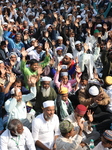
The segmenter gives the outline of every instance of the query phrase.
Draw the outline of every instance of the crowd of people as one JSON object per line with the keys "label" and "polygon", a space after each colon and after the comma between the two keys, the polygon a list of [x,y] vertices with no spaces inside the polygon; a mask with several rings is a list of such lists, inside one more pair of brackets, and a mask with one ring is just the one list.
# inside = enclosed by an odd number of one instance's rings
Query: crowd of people
{"label": "crowd of people", "polygon": [[88,150],[92,139],[95,144],[94,150],[107,150],[112,149],[112,67],[112,0],[2,0],[0,3],[0,135],[0,150]]}

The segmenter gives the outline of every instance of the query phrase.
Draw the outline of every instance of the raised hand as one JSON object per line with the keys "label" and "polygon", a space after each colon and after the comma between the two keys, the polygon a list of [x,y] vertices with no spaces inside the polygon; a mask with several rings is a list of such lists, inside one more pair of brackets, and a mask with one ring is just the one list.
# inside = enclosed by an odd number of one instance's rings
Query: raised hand
{"label": "raised hand", "polygon": [[58,64],[57,69],[58,72],[60,72],[62,68],[60,64]]}
{"label": "raised hand", "polygon": [[103,26],[103,27],[106,31],[108,28],[107,24],[104,23]]}
{"label": "raised hand", "polygon": [[81,80],[77,74],[76,75],[76,79],[77,83],[80,83],[80,79]]}
{"label": "raised hand", "polygon": [[84,43],[83,47],[84,45],[84,52],[86,53],[88,51],[89,47],[87,43]]}
{"label": "raised hand", "polygon": [[21,51],[22,56],[25,57],[27,56],[28,52],[24,50],[25,51]]}
{"label": "raised hand", "polygon": [[88,118],[90,122],[93,122],[93,113],[95,113],[90,111],[92,110],[88,110],[87,113]]}
{"label": "raised hand", "polygon": [[38,75],[41,75],[43,72],[44,71],[41,66],[38,66],[37,71]]}
{"label": "raised hand", "polygon": [[84,121],[82,121],[79,119],[77,119],[77,122],[81,130],[83,131],[84,127]]}
{"label": "raised hand", "polygon": [[28,78],[28,82],[29,86],[35,86],[37,81],[37,76],[36,75],[32,75]]}
{"label": "raised hand", "polygon": [[11,73],[10,76],[9,81],[10,83],[14,83],[16,79],[16,75],[13,73]]}
{"label": "raised hand", "polygon": [[76,71],[77,73],[81,73],[81,70],[79,66],[76,66]]}

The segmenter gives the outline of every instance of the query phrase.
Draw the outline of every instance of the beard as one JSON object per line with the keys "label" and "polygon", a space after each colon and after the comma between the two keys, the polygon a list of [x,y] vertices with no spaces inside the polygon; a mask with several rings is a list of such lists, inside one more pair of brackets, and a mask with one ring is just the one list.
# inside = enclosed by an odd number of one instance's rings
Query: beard
{"label": "beard", "polygon": [[50,87],[47,89],[46,89],[42,87],[41,90],[43,97],[48,97],[50,94]]}
{"label": "beard", "polygon": [[49,120],[53,118],[53,114],[52,116],[48,116],[44,114],[44,116],[45,120]]}

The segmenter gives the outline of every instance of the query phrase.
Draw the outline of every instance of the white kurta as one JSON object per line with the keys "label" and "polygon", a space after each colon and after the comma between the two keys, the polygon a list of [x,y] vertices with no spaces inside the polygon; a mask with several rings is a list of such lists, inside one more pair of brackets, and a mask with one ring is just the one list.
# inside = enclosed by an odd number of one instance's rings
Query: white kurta
{"label": "white kurta", "polygon": [[58,116],[54,114],[52,119],[51,119],[48,121],[45,120],[43,114],[43,113],[39,115],[33,120],[32,125],[32,133],[35,143],[38,140],[44,144],[44,145],[50,149],[53,147],[54,141],[54,136],[60,135],[59,126],[59,121]]}
{"label": "white kurta", "polygon": [[36,150],[33,138],[32,137],[31,133],[28,128],[24,126],[23,129],[24,127],[23,133],[19,136],[15,137],[17,136],[13,136],[11,135],[9,130],[8,129],[5,131],[3,133],[0,138],[0,150],[26,150],[26,149],[26,145],[28,149],[27,150]]}
{"label": "white kurta", "polygon": [[96,146],[95,147],[93,150],[112,150],[112,149],[106,148],[103,147],[102,142],[101,142]]}
{"label": "white kurta", "polygon": [[31,87],[31,93],[26,95],[22,95],[22,101],[20,102],[16,102],[18,101],[14,98],[11,98],[6,101],[5,104],[5,110],[8,112],[9,116],[9,120],[12,119],[17,118],[15,119],[23,120],[21,119],[26,119],[27,115],[26,106],[25,102],[26,102],[36,97],[36,87]]}
{"label": "white kurta", "polygon": [[78,148],[80,143],[81,143],[82,139],[83,138],[79,135],[76,135],[72,138],[70,138],[68,139],[62,136],[56,139],[56,146],[57,150],[74,150]]}

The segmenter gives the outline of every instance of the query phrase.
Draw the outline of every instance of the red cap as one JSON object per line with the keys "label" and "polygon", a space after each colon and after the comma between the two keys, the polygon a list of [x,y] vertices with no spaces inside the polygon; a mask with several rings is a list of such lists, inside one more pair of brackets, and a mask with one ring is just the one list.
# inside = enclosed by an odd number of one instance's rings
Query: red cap
{"label": "red cap", "polygon": [[77,105],[77,106],[75,110],[78,114],[82,115],[86,115],[85,114],[87,110],[87,109],[84,105],[81,104]]}

